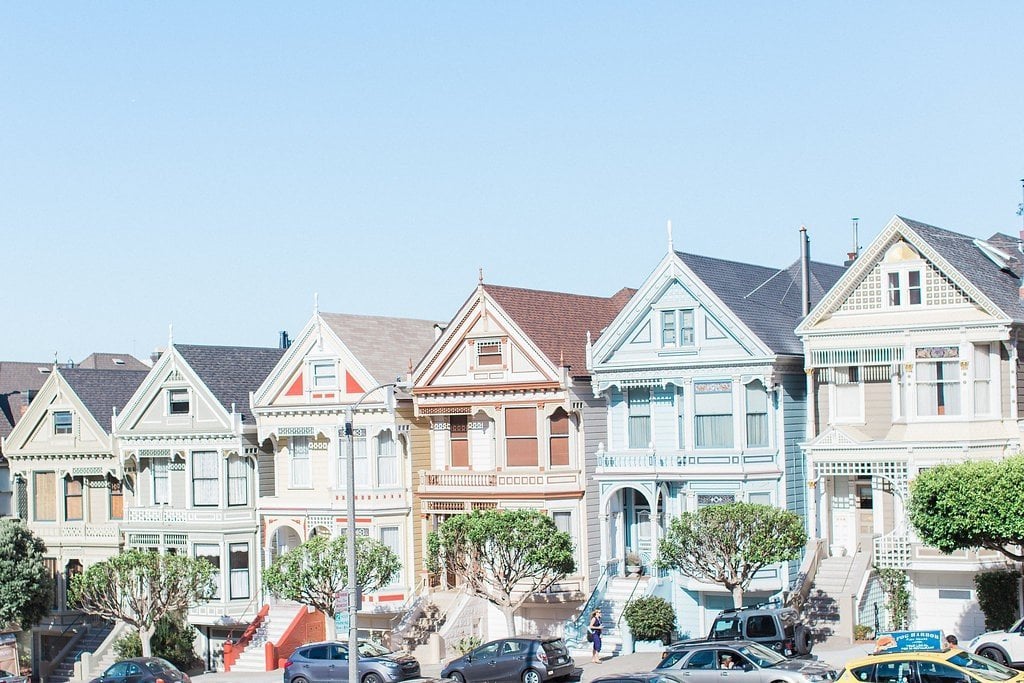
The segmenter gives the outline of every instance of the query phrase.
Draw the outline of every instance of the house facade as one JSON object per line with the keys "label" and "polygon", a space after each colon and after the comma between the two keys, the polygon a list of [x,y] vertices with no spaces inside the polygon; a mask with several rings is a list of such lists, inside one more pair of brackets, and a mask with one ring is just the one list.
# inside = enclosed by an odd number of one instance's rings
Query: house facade
{"label": "house facade", "polygon": [[263,462],[273,462],[262,454],[248,394],[262,382],[284,353],[283,349],[172,344],[163,353],[116,419],[114,435],[119,461],[132,490],[132,505],[126,508],[121,526],[125,547],[184,554],[208,560],[216,569],[214,598],[189,610],[189,621],[199,629],[203,650],[231,636],[237,637],[260,609],[260,541],[257,511]]}
{"label": "house facade", "polygon": [[[736,502],[758,503],[786,508],[806,518],[805,483],[801,453],[796,443],[804,437],[806,393],[801,344],[793,331],[802,315],[805,296],[817,302],[842,274],[842,267],[807,261],[808,293],[803,293],[801,261],[783,270],[670,251],[589,351],[594,393],[607,400],[607,439],[597,450],[595,479],[598,486],[599,545],[602,562],[620,564],[627,554],[636,554],[650,571],[657,561],[658,545],[672,518],[708,505]],[[669,584],[680,632],[707,633],[715,614],[732,604],[732,594],[721,586],[679,576]],[[747,602],[759,602],[789,586],[793,564],[763,569],[748,589]]]}
{"label": "house facade", "polygon": [[[36,395],[52,371],[54,365],[43,363],[0,361],[0,442],[10,434],[14,427],[27,410],[32,398]],[[14,497],[15,483],[6,458],[0,445],[0,517],[13,515],[17,516],[17,503]],[[27,509],[27,499],[24,499],[23,509]],[[21,487],[22,492],[27,490]]]}
{"label": "house facade", "polygon": [[[560,530],[570,533],[575,545],[577,572],[552,588],[559,600],[539,596],[517,614],[519,632],[547,632],[563,621],[591,590],[591,583],[603,570],[597,548],[598,522],[590,503],[597,491],[593,487],[594,449],[604,435],[603,407],[591,390],[585,355],[588,336],[596,339],[634,292],[627,288],[608,298],[498,286],[480,283],[412,373],[415,416],[430,435],[416,486],[421,539],[452,516],[483,509],[529,508],[549,514]],[[432,577],[439,586],[454,586],[456,577]],[[493,637],[486,623],[475,628],[478,635]],[[505,628],[492,622],[490,628]]]}
{"label": "house facade", "polygon": [[1022,267],[1018,239],[999,234],[981,240],[897,216],[892,219],[797,330],[803,341],[809,394],[808,439],[802,446],[807,455],[813,531],[826,542],[832,556],[870,553],[870,565],[906,571],[911,595],[910,628],[940,628],[963,639],[984,631],[984,620],[975,600],[974,575],[982,569],[1003,564],[1003,556],[985,551],[960,551],[947,556],[919,541],[907,520],[908,485],[921,470],[943,463],[999,459],[1020,450],[1018,397],[1021,389],[1019,342],[1024,313],[1020,298]]}
{"label": "house facade", "polygon": [[[390,587],[363,597],[359,626],[369,629],[389,627],[394,616],[416,589],[421,561],[413,540],[411,399],[400,389],[390,403],[388,390],[377,387],[405,380],[410,369],[434,341],[436,323],[432,321],[316,312],[251,398],[265,459],[261,471],[260,517],[263,561],[268,565],[279,555],[315,535],[344,535],[347,527],[347,462],[350,451],[355,461],[355,533],[372,537],[390,547],[402,560],[402,571]],[[351,441],[344,428],[350,410],[353,424]]]}

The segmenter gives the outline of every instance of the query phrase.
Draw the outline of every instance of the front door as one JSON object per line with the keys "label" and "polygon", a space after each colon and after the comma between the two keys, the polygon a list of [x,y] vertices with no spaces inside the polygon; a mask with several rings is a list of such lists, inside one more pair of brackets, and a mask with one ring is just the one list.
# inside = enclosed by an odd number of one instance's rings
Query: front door
{"label": "front door", "polygon": [[874,491],[870,480],[857,479],[855,489],[855,497],[858,537],[871,536],[874,534]]}

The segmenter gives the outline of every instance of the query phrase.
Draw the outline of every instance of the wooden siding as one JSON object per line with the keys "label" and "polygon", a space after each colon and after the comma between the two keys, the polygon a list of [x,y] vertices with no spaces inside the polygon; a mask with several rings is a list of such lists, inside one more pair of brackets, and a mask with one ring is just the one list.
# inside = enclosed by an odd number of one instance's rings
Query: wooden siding
{"label": "wooden siding", "polygon": [[865,382],[864,387],[864,411],[865,421],[864,430],[872,439],[884,440],[893,426],[892,386],[890,382]]}
{"label": "wooden siding", "polygon": [[422,510],[422,503],[418,493],[420,477],[420,472],[431,469],[431,428],[430,419],[426,417],[417,418],[413,417],[412,405],[403,403],[398,406],[398,419],[410,423],[409,441],[412,493],[411,518],[409,527],[412,535],[412,559],[411,574],[414,587],[417,583],[418,578],[424,569],[424,554],[426,539]]}
{"label": "wooden siding", "polygon": [[596,455],[599,443],[607,443],[608,436],[607,431],[608,411],[604,397],[595,397],[589,392],[579,394],[576,398],[583,401],[582,418],[585,495],[585,520],[580,520],[581,534],[580,542],[586,544],[586,569],[582,572],[588,579],[590,584],[586,587],[587,593],[595,586],[600,575],[601,529],[600,490],[595,476],[596,464]]}

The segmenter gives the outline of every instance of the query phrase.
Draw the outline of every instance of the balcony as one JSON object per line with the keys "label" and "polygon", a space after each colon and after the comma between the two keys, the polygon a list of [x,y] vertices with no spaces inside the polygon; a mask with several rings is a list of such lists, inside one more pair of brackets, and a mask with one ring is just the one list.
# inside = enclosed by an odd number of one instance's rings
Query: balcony
{"label": "balcony", "polygon": [[420,472],[419,495],[442,494],[460,496],[471,494],[488,494],[492,496],[515,493],[520,494],[525,492],[534,494],[540,497],[553,494],[569,493],[582,491],[584,486],[581,473],[577,470],[553,471],[528,470],[524,471],[440,471],[433,470]]}
{"label": "balcony", "polygon": [[120,543],[120,533],[118,524],[111,523],[64,522],[51,524],[34,524],[33,529],[48,546],[67,545],[95,545],[100,546],[109,545],[115,547]]}
{"label": "balcony", "polygon": [[723,452],[666,451],[662,452],[633,450],[635,451],[597,451],[596,473],[616,476],[628,474],[645,478],[660,477],[686,476],[696,471],[721,470],[776,472],[780,470],[777,453],[727,451]]}
{"label": "balcony", "polygon": [[130,508],[126,511],[125,527],[149,527],[154,525],[179,524],[194,526],[217,528],[251,526],[256,524],[256,511],[252,508],[222,509],[184,509],[159,506],[158,507]]}

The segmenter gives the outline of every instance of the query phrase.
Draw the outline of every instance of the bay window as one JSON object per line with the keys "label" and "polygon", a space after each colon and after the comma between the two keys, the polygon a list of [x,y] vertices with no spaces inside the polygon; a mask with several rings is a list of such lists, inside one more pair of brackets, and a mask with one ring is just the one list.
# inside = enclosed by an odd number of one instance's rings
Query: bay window
{"label": "bay window", "polygon": [[309,437],[301,436],[296,437],[292,437],[290,442],[291,468],[290,472],[291,476],[291,488],[311,488],[311,465],[309,443]]}
{"label": "bay window", "polygon": [[922,416],[953,416],[962,414],[960,387],[961,377],[958,346],[918,348],[916,354],[915,374],[917,405],[917,415]]}
{"label": "bay window", "polygon": [[248,504],[249,482],[249,464],[246,458],[233,453],[228,459],[228,506],[242,506]]}
{"label": "bay window", "polygon": [[216,506],[219,502],[219,478],[218,474],[219,458],[218,453],[214,451],[198,451],[192,453],[191,461],[192,469],[193,506]]}
{"label": "bay window", "polygon": [[170,504],[170,490],[169,463],[167,459],[155,459],[151,461],[152,481],[152,501],[153,505]]}
{"label": "bay window", "polygon": [[549,419],[549,454],[551,466],[569,466],[569,415],[559,407]]}
{"label": "bay window", "polygon": [[702,382],[694,384],[695,444],[696,448],[732,448],[734,443],[733,430],[732,382]]}
{"label": "bay window", "polygon": [[536,467],[538,463],[537,412],[535,407],[515,407],[505,409],[506,463],[508,467]]}
{"label": "bay window", "polygon": [[212,576],[213,594],[212,598],[219,598],[221,594],[221,547],[216,544],[196,544],[194,547],[195,559],[204,559],[212,565],[214,569]]}
{"label": "bay window", "polygon": [[647,388],[629,388],[627,392],[628,424],[628,448],[648,448],[651,442],[651,390]]}
{"label": "bay window", "polygon": [[748,447],[764,447],[769,445],[768,395],[766,389],[760,381],[754,381],[746,386],[746,438]]}
{"label": "bay window", "polygon": [[376,440],[377,444],[377,486],[395,486],[399,484],[398,467],[398,461],[395,441],[390,430],[386,430],[379,433]]}
{"label": "bay window", "polygon": [[229,548],[230,597],[230,599],[249,599],[249,543],[230,543]]}
{"label": "bay window", "polygon": [[449,419],[449,435],[450,463],[452,467],[457,467],[464,468],[469,466],[468,418],[468,416],[462,415],[452,415]]}

